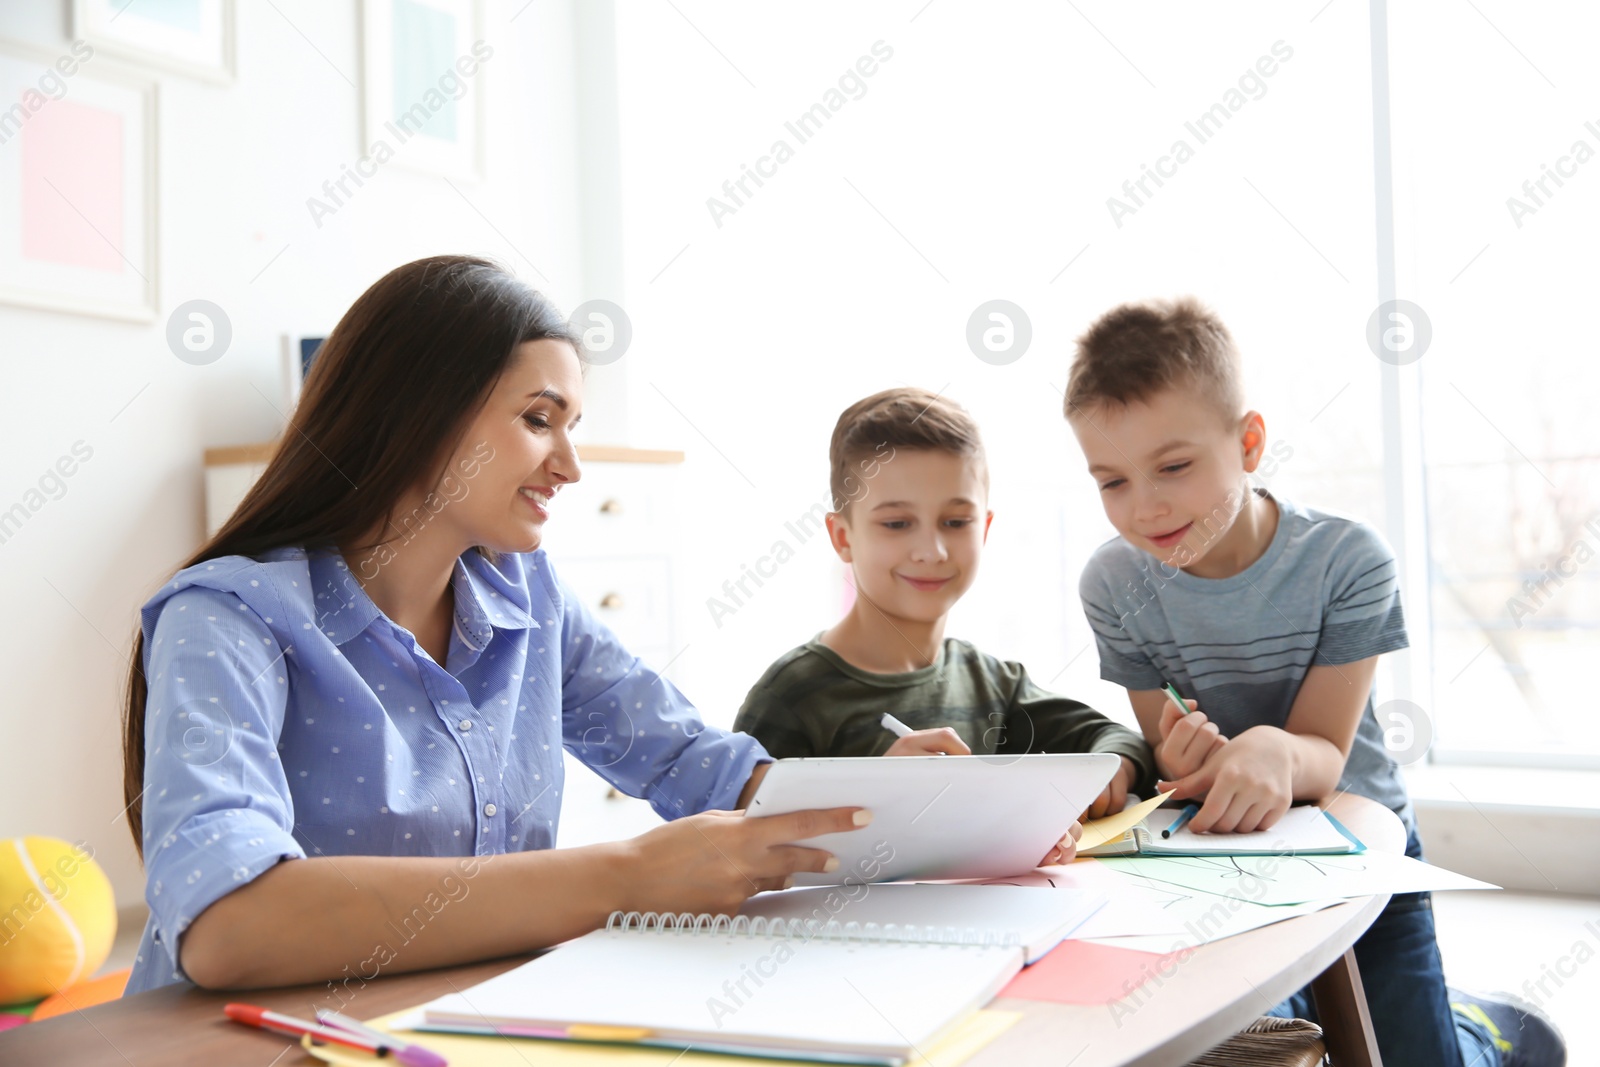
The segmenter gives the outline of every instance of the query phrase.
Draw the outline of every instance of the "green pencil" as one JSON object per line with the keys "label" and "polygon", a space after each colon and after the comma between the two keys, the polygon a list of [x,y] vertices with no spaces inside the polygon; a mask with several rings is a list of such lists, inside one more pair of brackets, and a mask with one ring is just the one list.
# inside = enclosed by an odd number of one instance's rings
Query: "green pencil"
{"label": "green pencil", "polygon": [[1175,688],[1171,683],[1166,683],[1163,688],[1168,696],[1179,708],[1184,715],[1190,714],[1191,710]]}

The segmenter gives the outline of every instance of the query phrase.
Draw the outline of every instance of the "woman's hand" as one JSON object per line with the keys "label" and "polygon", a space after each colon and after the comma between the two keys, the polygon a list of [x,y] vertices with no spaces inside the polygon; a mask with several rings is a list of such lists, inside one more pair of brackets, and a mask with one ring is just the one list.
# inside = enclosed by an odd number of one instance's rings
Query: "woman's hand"
{"label": "woman's hand", "polygon": [[953,729],[946,727],[913,732],[896,740],[884,754],[888,756],[929,755],[940,754],[971,755],[970,749]]}
{"label": "woman's hand", "polygon": [[1228,739],[1220,734],[1219,728],[1200,712],[1195,701],[1185,700],[1191,712],[1185,715],[1168,699],[1163,706],[1159,726],[1161,741],[1155,751],[1158,767],[1163,776],[1170,780],[1183,778],[1198,771],[1212,755],[1228,743]]}
{"label": "woman's hand", "polygon": [[1137,765],[1126,756],[1121,756],[1119,768],[1111,781],[1091,805],[1087,812],[1088,818],[1095,819],[1122,812],[1126,804],[1128,792],[1138,773]]}
{"label": "woman's hand", "polygon": [[619,873],[625,882],[621,896],[623,911],[683,912],[733,915],[753,893],[786,887],[795,872],[823,872],[837,869],[838,859],[827,851],[788,844],[825,834],[855,830],[871,822],[871,813],[861,808],[844,807],[749,818],[740,813],[713,811],[678,819],[623,843],[628,860]]}
{"label": "woman's hand", "polygon": [[1037,866],[1065,865],[1074,861],[1076,854],[1076,844],[1082,833],[1082,826],[1080,822],[1074,821],[1068,831],[1061,839],[1045,856]]}

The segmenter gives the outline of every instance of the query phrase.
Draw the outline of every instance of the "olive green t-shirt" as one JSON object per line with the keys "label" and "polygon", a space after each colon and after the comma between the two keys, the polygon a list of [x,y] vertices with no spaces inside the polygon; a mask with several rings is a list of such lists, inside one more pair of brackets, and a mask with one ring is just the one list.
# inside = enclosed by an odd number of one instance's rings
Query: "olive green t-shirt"
{"label": "olive green t-shirt", "polygon": [[863,671],[815,639],[782,655],[750,689],[733,727],[756,737],[774,758],[882,755],[897,738],[880,724],[887,711],[914,730],[951,727],[976,754],[1111,752],[1129,757],[1140,770],[1134,791],[1147,792],[1154,784],[1154,757],[1142,737],[1084,704],[1037,687],[1020,663],[997,660],[962,640],[947,637],[934,664],[911,672],[888,674]]}

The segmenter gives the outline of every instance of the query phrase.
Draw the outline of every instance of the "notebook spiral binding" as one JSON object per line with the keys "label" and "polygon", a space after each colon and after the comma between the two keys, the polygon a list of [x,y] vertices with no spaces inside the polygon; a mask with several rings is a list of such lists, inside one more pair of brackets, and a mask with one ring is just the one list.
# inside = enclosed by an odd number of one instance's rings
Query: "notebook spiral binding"
{"label": "notebook spiral binding", "polygon": [[1019,947],[1021,943],[1018,932],[989,929],[848,922],[810,918],[776,918],[683,913],[631,912],[613,911],[608,918],[604,929],[613,932],[650,932],[677,935],[719,935],[809,940],[813,938],[875,944],[896,943],[936,946]]}

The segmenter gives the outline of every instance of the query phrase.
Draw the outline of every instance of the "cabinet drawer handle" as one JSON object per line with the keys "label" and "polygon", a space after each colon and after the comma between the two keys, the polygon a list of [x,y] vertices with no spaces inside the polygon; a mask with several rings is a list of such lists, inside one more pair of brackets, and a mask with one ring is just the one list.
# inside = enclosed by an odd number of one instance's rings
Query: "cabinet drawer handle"
{"label": "cabinet drawer handle", "polygon": [[613,498],[608,498],[600,505],[599,509],[602,514],[617,515],[622,513],[623,507],[619,499]]}
{"label": "cabinet drawer handle", "polygon": [[613,592],[605,595],[601,598],[599,604],[602,609],[614,610],[619,609],[623,606],[623,598],[617,593]]}

